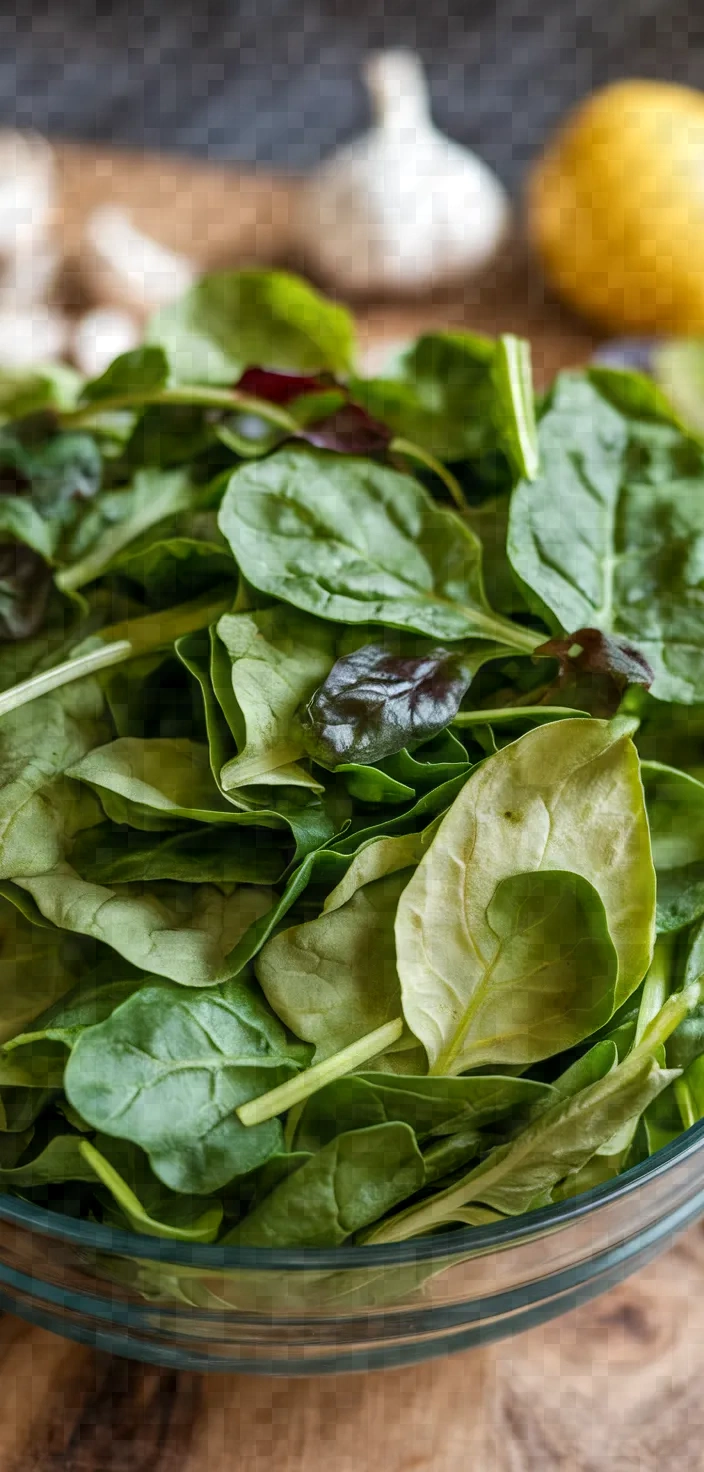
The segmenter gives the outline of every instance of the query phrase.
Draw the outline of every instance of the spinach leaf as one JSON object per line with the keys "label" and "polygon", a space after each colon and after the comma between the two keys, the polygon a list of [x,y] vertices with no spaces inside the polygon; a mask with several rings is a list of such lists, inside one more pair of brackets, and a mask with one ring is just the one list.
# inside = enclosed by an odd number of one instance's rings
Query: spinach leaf
{"label": "spinach leaf", "polygon": [[382,1073],[365,1073],[337,1080],[310,1097],[302,1107],[293,1131],[293,1146],[296,1150],[317,1151],[338,1135],[352,1130],[395,1121],[408,1124],[419,1139],[429,1136],[443,1136],[471,1128],[475,1131],[541,1101],[548,1101],[553,1093],[551,1086],[525,1079],[496,1077],[488,1075],[457,1078],[440,1078]]}
{"label": "spinach leaf", "polygon": [[243,464],[232,476],[222,501],[219,523],[244,576],[255,588],[326,620],[349,624],[384,624],[451,641],[480,638],[530,652],[540,640],[491,612],[486,600],[481,577],[481,547],[469,528],[453,513],[435,505],[416,479],[359,457],[345,458],[295,447],[281,450],[265,460]]}
{"label": "spinach leaf", "polygon": [[[269,1003],[292,1031],[316,1046],[315,1062],[328,1057],[401,1014],[393,929],[397,903],[421,851],[418,836],[405,838],[385,839],[367,847],[353,861],[339,885],[329,894],[319,918],[281,932],[265,944],[256,961],[256,973]],[[407,1048],[416,1042],[405,1036],[396,1047]]]}
{"label": "spinach leaf", "polygon": [[695,552],[704,531],[704,453],[671,424],[651,425],[620,412],[588,376],[567,373],[559,378],[540,424],[541,471],[534,484],[520,483],[512,497],[507,553],[532,607],[566,631],[587,625],[634,642],[654,671],[653,694],[660,700],[690,703],[704,699],[700,624],[701,576]]}
{"label": "spinach leaf", "polygon": [[104,1022],[84,1030],[76,1041],[67,1066],[65,1084],[68,1100],[86,1120],[105,1134],[132,1141],[146,1151],[156,1176],[173,1190],[205,1195],[222,1188],[237,1176],[251,1171],[282,1146],[282,1132],[277,1120],[245,1130],[236,1115],[235,1107],[295,1073],[298,1067],[281,1025],[246,982],[231,982],[202,992],[161,983],[147,984],[115,1010]]}
{"label": "spinach leaf", "polygon": [[299,706],[305,702],[328,673],[334,657],[335,629],[294,610],[278,606],[256,612],[226,615],[218,621],[217,631],[231,662],[232,693],[240,716],[234,731],[239,753],[222,767],[221,779],[224,790],[229,793],[257,781],[299,785],[320,792],[320,783],[297,762],[305,753],[304,741],[294,719]]}
{"label": "spinach leaf", "polygon": [[137,471],[131,486],[103,493],[65,549],[64,566],[57,576],[57,586],[64,592],[74,592],[94,581],[120,563],[121,554],[150,529],[194,504],[195,492],[187,472],[183,470],[163,470],[148,468]]}
{"label": "spinach leaf", "polygon": [[659,933],[680,930],[704,915],[704,785],[686,774],[657,762],[642,762],[641,767],[657,882],[657,926]]}
{"label": "spinach leaf", "polygon": [[350,316],[343,308],[326,301],[303,281],[286,273],[252,270],[212,274],[195,285],[180,301],[159,311],[148,326],[147,342],[164,348],[174,380],[195,383],[233,384],[246,369],[255,365],[310,374],[324,368],[343,372],[349,367],[353,349],[353,330]]}
{"label": "spinach leaf", "polygon": [[40,629],[44,621],[52,582],[51,568],[35,550],[19,542],[1,541],[0,546],[0,640],[12,641],[28,639]]}
{"label": "spinach leaf", "polygon": [[80,1135],[64,1134],[55,1136],[38,1153],[11,1166],[0,1165],[0,1184],[11,1185],[17,1188],[29,1188],[73,1181],[95,1183],[96,1173],[82,1152]]}
{"label": "spinach leaf", "polygon": [[[655,884],[637,755],[629,738],[616,724],[572,719],[536,728],[477,767],[440,827],[398,904],[396,943],[404,1013],[411,1030],[425,1045],[433,1073],[454,1072],[492,1063],[528,1064],[572,1045],[601,1025],[638,985],[649,965],[654,935]],[[510,985],[516,965],[527,981],[520,989]],[[563,870],[572,877],[550,878],[551,872]]]}
{"label": "spinach leaf", "polygon": [[464,653],[435,647],[414,655],[400,654],[379,644],[369,644],[338,660],[307,705],[303,723],[307,750],[319,763],[334,768],[342,762],[372,763],[442,731],[452,721],[471,682],[473,670]]}
{"label": "spinach leaf", "polygon": [[106,1154],[86,1139],[79,1142],[79,1154],[102,1185],[107,1189],[117,1210],[108,1207],[105,1218],[139,1233],[177,1241],[209,1243],[216,1239],[223,1219],[223,1205],[215,1199],[185,1198],[167,1191],[159,1182],[139,1184],[139,1196],[116,1167],[115,1157],[124,1170],[132,1164],[133,1149],[115,1149],[115,1141],[107,1140]]}
{"label": "spinach leaf", "polygon": [[79,834],[70,851],[70,864],[82,878],[103,885],[169,880],[192,884],[214,884],[223,889],[236,884],[270,885],[280,880],[293,855],[292,845],[282,833],[262,826],[259,813],[241,814],[236,835],[230,825],[199,826],[196,830],[162,836],[105,823]]}
{"label": "spinach leaf", "polygon": [[83,385],[80,399],[85,403],[98,403],[102,400],[129,394],[137,397],[163,387],[169,378],[169,365],[166,355],[160,347],[147,345],[120,355],[114,360],[100,377],[90,380]]}
{"label": "spinach leaf", "polygon": [[223,1241],[242,1246],[335,1246],[421,1188],[424,1180],[424,1163],[411,1128],[401,1123],[389,1123],[340,1135],[278,1185]]}
{"label": "spinach leaf", "polygon": [[39,928],[29,923],[7,899],[0,897],[0,1044],[12,1037],[72,988],[77,958],[64,934],[50,928]]}
{"label": "spinach leaf", "polygon": [[125,736],[105,746],[95,748],[76,765],[68,769],[68,775],[88,785],[97,792],[107,816],[116,822],[147,830],[158,830],[188,821],[213,824],[239,822],[241,815],[218,790],[212,778],[208,748],[188,739],[142,739]]}
{"label": "spinach leaf", "polygon": [[352,391],[356,399],[401,435],[408,438],[442,460],[457,461],[503,451],[519,475],[533,475],[538,462],[528,344],[509,336],[496,341],[464,333],[424,334],[394,365],[393,376],[379,380],[353,380]]}
{"label": "spinach leaf", "polygon": [[510,1216],[547,1205],[558,1182],[581,1169],[594,1156],[600,1144],[610,1139],[620,1127],[642,1112],[673,1081],[673,1072],[663,1069],[648,1055],[635,1053],[599,1081],[550,1106],[511,1141],[494,1149],[464,1179],[432,1197],[428,1203],[408,1209],[366,1237],[371,1243],[401,1240],[456,1221],[465,1221],[467,1208],[476,1202]]}

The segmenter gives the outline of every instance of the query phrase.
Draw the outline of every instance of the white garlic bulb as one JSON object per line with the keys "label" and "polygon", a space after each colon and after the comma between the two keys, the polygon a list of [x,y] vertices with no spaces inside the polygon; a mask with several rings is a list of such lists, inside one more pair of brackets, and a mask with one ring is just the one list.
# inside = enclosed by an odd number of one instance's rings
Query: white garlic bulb
{"label": "white garlic bulb", "polygon": [[142,331],[136,318],[122,309],[115,307],[98,307],[85,314],[77,323],[72,335],[71,356],[78,369],[88,378],[97,377],[103,373],[115,358],[137,347],[142,338]]}
{"label": "white garlic bulb", "polygon": [[89,287],[98,301],[134,311],[144,316],[172,302],[185,292],[195,279],[196,271],[192,263],[136,228],[126,213],[119,206],[105,205],[93,212],[86,225],[83,256],[84,273]]}
{"label": "white garlic bulb", "polygon": [[45,235],[54,200],[54,176],[52,151],[47,143],[39,137],[8,130],[0,131],[0,256],[11,257],[30,248]]}
{"label": "white garlic bulb", "polygon": [[334,154],[308,179],[301,192],[295,233],[306,264],[330,282],[349,292],[418,292],[458,280],[484,263],[492,254],[507,229],[510,213],[508,198],[499,180],[481,160],[437,131],[430,118],[428,94],[420,62],[414,53],[399,50],[377,54],[367,63],[366,76],[376,115],[376,125],[370,132]]}
{"label": "white garlic bulb", "polygon": [[14,310],[0,306],[0,367],[20,370],[52,361],[62,356],[67,344],[69,332],[67,320],[59,313],[39,304],[32,307]]}

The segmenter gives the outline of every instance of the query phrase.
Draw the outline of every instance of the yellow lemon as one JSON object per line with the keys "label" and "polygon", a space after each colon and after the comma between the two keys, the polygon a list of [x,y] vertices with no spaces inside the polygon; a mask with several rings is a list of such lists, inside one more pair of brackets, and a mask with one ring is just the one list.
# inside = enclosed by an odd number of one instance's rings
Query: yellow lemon
{"label": "yellow lemon", "polygon": [[704,331],[704,94],[682,86],[633,80],[606,87],[576,109],[530,173],[527,202],[530,232],[551,283],[575,307],[615,330],[685,333]]}

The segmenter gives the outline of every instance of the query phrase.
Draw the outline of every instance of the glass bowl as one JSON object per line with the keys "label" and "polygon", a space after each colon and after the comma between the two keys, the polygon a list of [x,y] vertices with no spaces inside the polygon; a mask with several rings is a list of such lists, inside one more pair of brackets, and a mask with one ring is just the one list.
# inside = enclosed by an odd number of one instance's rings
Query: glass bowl
{"label": "glass bowl", "polygon": [[566,1203],[482,1228],[468,1228],[394,1245],[297,1251],[188,1246],[79,1221],[7,1196],[0,1196],[0,1307],[60,1334],[114,1353],[177,1368],[289,1375],[332,1373],[398,1366],[489,1342],[541,1323],[606,1290],[648,1261],[704,1212],[704,1120],[646,1162],[609,1184]]}

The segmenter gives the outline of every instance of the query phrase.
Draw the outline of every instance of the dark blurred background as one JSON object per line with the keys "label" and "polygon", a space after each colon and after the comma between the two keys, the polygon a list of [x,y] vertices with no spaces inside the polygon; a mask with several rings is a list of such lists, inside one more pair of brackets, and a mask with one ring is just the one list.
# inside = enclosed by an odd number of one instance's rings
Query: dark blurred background
{"label": "dark blurred background", "polygon": [[418,49],[427,64],[436,122],[452,136],[478,149],[513,188],[550,129],[575,101],[595,87],[624,74],[657,77],[701,85],[704,9],[693,0],[508,0],[382,0],[346,0],[315,5],[306,0],[149,0],[139,4],[106,0],[25,0],[21,13],[0,15],[0,122],[65,137],[179,151],[211,159],[301,170],[313,164],[334,144],[359,132],[369,117],[359,63],[370,49],[401,44]]}

